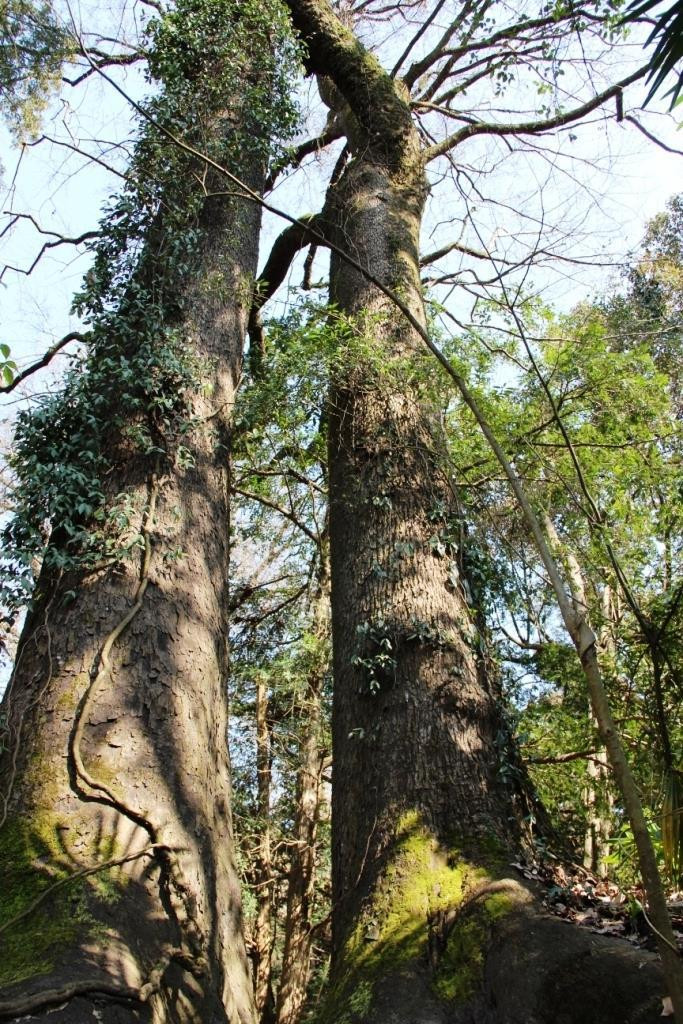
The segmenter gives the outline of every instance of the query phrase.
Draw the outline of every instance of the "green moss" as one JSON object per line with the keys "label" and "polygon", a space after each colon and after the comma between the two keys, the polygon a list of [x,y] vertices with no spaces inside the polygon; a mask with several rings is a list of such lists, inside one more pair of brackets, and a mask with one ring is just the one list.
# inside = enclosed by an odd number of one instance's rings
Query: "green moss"
{"label": "green moss", "polygon": [[[83,886],[76,883],[56,892],[54,899],[50,899],[1,935],[0,984],[6,985],[49,972],[54,964],[54,957],[59,948],[72,942],[76,936],[83,911]],[[56,830],[45,822],[34,821],[30,830],[16,821],[6,823],[0,836],[0,925],[10,921],[23,911],[47,888],[68,874],[66,870],[56,869],[58,842]]]}
{"label": "green moss", "polygon": [[115,791],[115,785],[119,780],[120,776],[120,772],[109,765],[105,762],[101,754],[98,753],[95,757],[84,757],[84,765],[89,774],[98,782]]}
{"label": "green moss", "polygon": [[[458,905],[469,891],[489,878],[487,871],[469,863],[454,850],[446,851],[424,825],[416,811],[404,815],[399,824],[396,844],[390,861],[342,954],[342,968],[337,980],[328,993],[321,1017],[321,1021],[351,1024],[365,1020],[371,1007],[376,981],[405,968],[412,963],[426,965],[428,952],[429,918],[436,913]],[[456,938],[435,980],[435,989],[442,998],[449,1000],[467,997],[473,983],[464,974],[459,959],[462,954],[467,965],[474,958],[472,978],[478,978],[484,954],[485,925],[470,927],[458,948]],[[492,914],[502,912],[503,903],[498,894],[490,896]],[[457,967],[455,980],[445,979]]]}
{"label": "green moss", "polygon": [[499,892],[491,895],[486,899],[484,905],[487,917],[489,921],[493,921],[507,914],[513,909],[514,901],[508,893],[503,892]]}
{"label": "green moss", "polygon": [[56,702],[57,707],[64,710],[71,711],[75,710],[80,700],[82,695],[87,689],[90,683],[90,676],[85,670],[74,675]]}
{"label": "green moss", "polygon": [[457,921],[449,937],[433,979],[433,988],[443,1001],[461,1003],[466,1001],[474,995],[482,979],[486,948],[488,944],[490,923],[508,912],[512,905],[509,895],[505,893],[493,893],[473,908],[465,911],[462,921]]}
{"label": "green moss", "polygon": [[[26,916],[0,934],[0,987],[52,971],[59,954],[85,936],[96,936],[100,927],[88,908],[88,894],[94,894],[96,899],[110,902],[119,897],[123,880],[109,871],[79,879],[59,888]],[[52,816],[32,814],[30,824],[9,820],[0,832],[0,926],[12,921],[32,904],[43,892],[77,870],[65,850],[60,828]]]}
{"label": "green moss", "polygon": [[352,1012],[358,1016],[362,1016],[363,1014],[367,1013],[370,1008],[372,1000],[372,985],[366,981],[361,981],[351,995],[349,999],[349,1007]]}
{"label": "green moss", "polygon": [[485,938],[484,927],[476,917],[456,927],[441,958],[438,969],[434,977],[433,988],[444,1001],[453,1002],[464,1002],[473,995],[483,970],[483,949]]}
{"label": "green moss", "polygon": [[89,683],[89,675],[85,672],[81,672],[75,676],[69,685],[59,697],[56,702],[57,708],[66,712],[74,712],[78,705],[82,693],[87,687]]}

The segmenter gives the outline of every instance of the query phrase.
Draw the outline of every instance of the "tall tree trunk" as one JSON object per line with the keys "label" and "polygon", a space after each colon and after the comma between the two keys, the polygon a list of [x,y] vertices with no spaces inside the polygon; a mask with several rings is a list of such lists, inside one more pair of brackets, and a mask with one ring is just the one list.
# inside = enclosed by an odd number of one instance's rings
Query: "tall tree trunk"
{"label": "tall tree trunk", "polygon": [[[333,899],[340,905],[335,924],[335,950],[341,950],[377,867],[402,832],[424,827],[453,844],[508,839],[507,798],[498,782],[496,758],[490,755],[502,726],[498,708],[499,691],[485,658],[483,635],[462,594],[459,515],[438,434],[438,413],[400,370],[423,360],[416,341],[384,297],[358,273],[333,257],[331,299],[345,313],[358,318],[357,331],[371,331],[378,364],[359,364],[335,387],[330,402],[330,491],[333,637],[335,676],[333,732],[335,780],[344,780],[333,789],[334,855]],[[375,275],[408,296],[415,314],[424,319],[417,268],[418,236],[425,186],[415,137],[413,159],[394,168],[376,160],[357,158],[337,187],[334,198],[341,243],[362,254]]]}
{"label": "tall tree trunk", "polygon": [[[256,268],[260,209],[217,188],[202,209],[197,258],[182,297],[187,344],[205,366],[206,387],[195,396],[192,428],[183,439],[185,457],[171,466],[135,453],[121,440],[117,467],[106,485],[110,494],[125,493],[141,536],[138,554],[115,566],[76,579],[42,573],[35,606],[23,631],[14,674],[3,705],[11,741],[2,757],[5,821],[0,834],[2,981],[0,1017],[65,1022],[254,1022],[253,998],[242,933],[240,893],[233,857],[230,770],[227,751],[228,463],[231,411],[240,371],[250,287]],[[257,190],[263,183],[263,158],[245,158],[239,172]]]}
{"label": "tall tree trunk", "polygon": [[[519,832],[521,804],[499,771],[510,748],[506,737],[496,676],[487,657],[481,621],[465,600],[462,527],[439,431],[438,408],[410,377],[426,371],[418,340],[382,294],[359,273],[332,256],[331,301],[356,320],[356,329],[374,352],[336,384],[330,398],[330,517],[334,670],[333,739],[333,1019],[349,1001],[359,1020],[442,1020],[445,1003],[470,994],[470,968],[456,967],[456,980],[436,964],[433,984],[425,967],[432,926],[436,936],[438,916],[467,897],[492,872]],[[395,114],[406,122],[400,157],[387,139],[388,154],[357,155],[335,190],[328,216],[335,241],[360,257],[378,279],[398,292],[424,324],[418,265],[418,234],[426,190],[417,137],[408,128],[410,115],[397,96]],[[481,960],[480,949],[463,952]]]}
{"label": "tall tree trunk", "polygon": [[[353,321],[359,344],[330,393],[330,519],[334,669],[333,738],[333,966],[323,1021],[406,1024],[458,1022],[623,1021],[654,1018],[660,1011],[658,970],[636,971],[637,957],[608,945],[593,944],[593,967],[610,978],[609,998],[592,988],[577,999],[576,957],[586,957],[591,944],[579,932],[566,936],[561,922],[538,920],[529,895],[515,880],[504,878],[510,854],[521,838],[526,795],[523,777],[503,723],[496,675],[489,661],[480,619],[466,598],[463,532],[439,429],[438,408],[430,394],[430,366],[421,358],[419,337],[378,287],[333,249],[330,300]],[[334,16],[327,0],[288,0],[295,24],[309,45],[309,69],[333,80],[320,82],[323,96],[344,117],[353,159],[330,193],[324,215],[326,236],[404,302],[418,323],[425,324],[419,274],[418,239],[426,188],[418,138],[401,84],[392,80]]]}

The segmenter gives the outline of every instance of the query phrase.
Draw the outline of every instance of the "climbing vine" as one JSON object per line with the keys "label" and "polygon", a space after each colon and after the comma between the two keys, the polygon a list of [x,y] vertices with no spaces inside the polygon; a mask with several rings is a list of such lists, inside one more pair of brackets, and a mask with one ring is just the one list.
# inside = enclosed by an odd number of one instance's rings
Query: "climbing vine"
{"label": "climbing vine", "polygon": [[31,593],[36,561],[58,571],[82,570],[123,556],[143,543],[131,525],[141,511],[125,493],[111,493],[112,472],[134,456],[172,461],[188,450],[181,442],[192,428],[192,396],[203,388],[210,371],[186,338],[188,280],[198,267],[203,241],[202,208],[215,183],[207,182],[203,165],[169,142],[165,128],[226,166],[238,159],[263,166],[278,156],[296,124],[296,109],[289,95],[298,57],[280,1],[182,0],[150,24],[148,78],[157,93],[146,105],[151,121],[139,119],[139,136],[123,191],[109,202],[103,213],[101,235],[92,247],[93,261],[72,307],[90,329],[83,352],[75,359],[59,393],[43,397],[19,416],[11,465],[15,476],[14,515],[2,534],[6,555],[0,567],[0,600],[12,619]]}

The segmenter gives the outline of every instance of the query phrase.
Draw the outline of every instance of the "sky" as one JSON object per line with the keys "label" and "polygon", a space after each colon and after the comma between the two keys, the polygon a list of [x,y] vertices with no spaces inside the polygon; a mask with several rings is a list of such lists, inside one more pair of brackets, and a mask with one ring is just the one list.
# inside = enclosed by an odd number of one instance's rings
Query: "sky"
{"label": "sky", "polygon": [[[491,215],[480,214],[477,242],[503,257],[530,227],[519,222],[516,211],[530,211],[542,197],[544,218],[557,221],[556,248],[585,262],[534,271],[534,284],[547,300],[565,309],[608,283],[609,274],[604,265],[636,248],[648,220],[663,208],[666,200],[680,188],[683,155],[665,152],[640,134],[631,123],[597,120],[557,133],[546,157],[531,153],[526,161],[509,160],[500,145],[483,154],[483,144],[476,140],[462,148],[463,162],[487,166],[498,203]],[[12,218],[12,212],[32,214],[44,229],[75,236],[96,226],[102,205],[122,182],[102,166],[89,164],[62,143],[82,146],[113,168],[123,168],[130,131],[129,109],[109,85],[100,78],[54,103],[43,123],[44,134],[62,141],[17,148],[4,129],[0,135],[0,162],[3,168],[0,202],[0,232]],[[82,248],[52,248],[29,277],[10,269],[4,272],[0,289],[0,341],[9,344],[20,367],[32,361],[50,344],[79,325],[69,314],[71,298],[88,266]],[[309,162],[309,172],[293,186],[286,180],[276,188],[271,200],[303,214],[319,209],[324,181],[322,171],[334,158],[329,156]],[[0,262],[27,269],[48,236],[40,236],[25,219],[0,238]],[[644,91],[627,93],[627,113],[637,117],[669,147],[683,151],[683,135],[660,101],[654,101],[645,115],[637,108]],[[433,203],[425,232],[425,249],[435,248],[452,235],[461,213],[452,209],[452,199],[444,193],[444,204]],[[125,88],[138,97],[145,87],[139,74],[129,70],[120,76]],[[263,251],[283,225],[271,216],[264,223]],[[318,103],[309,87],[302,98],[305,105]]]}
{"label": "sky", "polygon": [[[476,188],[489,193],[496,204],[478,209],[475,191],[457,197],[438,166],[432,174],[433,198],[425,225],[424,249],[434,249],[461,231],[465,240],[501,259],[513,257],[521,242],[533,244],[534,222],[543,219],[555,250],[579,262],[542,260],[528,282],[547,301],[564,311],[602,289],[618,287],[618,270],[610,270],[636,248],[648,222],[680,188],[683,163],[683,134],[662,100],[654,100],[645,113],[638,108],[646,92],[640,87],[626,93],[626,114],[638,119],[667,146],[681,153],[669,153],[652,143],[630,123],[598,115],[558,133],[540,150],[535,144],[523,154],[510,154],[502,142],[473,140],[457,151],[464,169],[477,168]],[[0,236],[0,265],[28,269],[49,235],[39,235],[27,219],[14,220],[14,214],[30,214],[43,229],[75,237],[96,227],[102,206],[123,182],[105,166],[122,171],[132,135],[130,109],[107,82],[93,75],[84,88],[68,89],[47,109],[42,131],[58,142],[16,147],[6,130],[0,131],[0,231],[14,224]],[[46,253],[30,276],[6,268],[0,284],[0,341],[9,345],[20,368],[31,363],[53,342],[80,325],[68,310],[89,262],[82,248],[63,246]],[[299,215],[320,209],[325,178],[335,158],[335,153],[309,160],[306,175],[281,181],[270,200]],[[130,94],[140,98],[147,88],[139,71],[124,68],[116,76]],[[320,127],[325,117],[313,85],[302,88],[301,104]],[[471,314],[473,303],[466,274],[457,280],[466,286],[450,295],[464,321]],[[264,219],[263,258],[283,223],[269,215]],[[67,363],[64,355],[31,384],[31,389],[45,387]],[[642,46],[633,40],[620,51],[620,60],[642,61]],[[134,30],[140,6],[127,7],[123,32]],[[120,9],[112,4],[107,13],[118,33],[122,32]],[[21,397],[15,394],[1,400],[2,410],[10,415]],[[80,147],[96,155],[101,164],[91,164],[68,147]],[[383,31],[381,23],[368,28],[368,41],[376,41]],[[284,308],[287,292],[282,291],[271,312]],[[289,279],[299,284],[301,269],[296,264]],[[82,21],[87,24],[89,13],[82,7]],[[97,7],[100,26],[105,9]]]}

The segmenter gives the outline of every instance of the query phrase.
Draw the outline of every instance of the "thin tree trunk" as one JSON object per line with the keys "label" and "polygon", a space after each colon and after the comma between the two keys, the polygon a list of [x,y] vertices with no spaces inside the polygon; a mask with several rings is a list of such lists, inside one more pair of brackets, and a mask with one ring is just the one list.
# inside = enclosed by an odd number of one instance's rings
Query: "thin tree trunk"
{"label": "thin tree trunk", "polygon": [[[612,819],[613,799],[610,786],[608,761],[606,749],[602,745],[587,762],[586,769],[587,782],[586,791],[587,826],[584,849],[584,866],[601,877],[606,877],[608,873],[609,840],[612,832]],[[609,665],[615,665],[615,650],[613,629],[615,616],[614,611],[614,598],[611,586],[605,583],[602,594],[602,625],[599,638],[599,647]],[[592,729],[597,731],[597,723],[591,709],[589,708],[590,724]]]}
{"label": "thin tree trunk", "polygon": [[284,946],[276,1015],[277,1024],[295,1024],[300,1018],[306,998],[311,972],[312,919],[316,866],[316,843],[319,818],[324,750],[322,744],[322,690],[328,667],[326,650],[329,631],[329,569],[323,541],[318,582],[318,593],[315,600],[312,633],[321,648],[306,683],[303,732],[300,747],[300,764],[298,772],[295,822],[288,880]]}
{"label": "thin tree trunk", "polygon": [[[602,746],[595,754],[588,758],[586,766],[586,785],[583,793],[587,819],[584,841],[584,867],[604,877],[607,873],[605,859],[608,853],[607,841],[610,833],[610,823],[602,813],[602,805],[609,799],[607,791],[608,765],[606,748]],[[554,524],[549,515],[544,516],[545,529],[553,546],[565,563],[570,581],[575,615],[588,619],[588,606],[586,580],[577,557],[571,549],[562,544]],[[606,584],[603,596],[602,618],[604,624],[600,641],[601,650],[606,653],[609,642],[609,629],[608,622],[611,588]],[[597,730],[598,724],[589,701],[588,711],[590,727]]]}
{"label": "thin tree trunk", "polygon": [[256,1008],[262,1024],[270,1024],[274,1014],[272,980],[273,916],[273,869],[271,851],[271,791],[272,775],[271,730],[268,718],[268,694],[265,682],[259,677],[256,686],[256,760],[257,782],[257,816],[259,824],[259,833],[254,874],[257,911],[252,934],[251,950]]}

